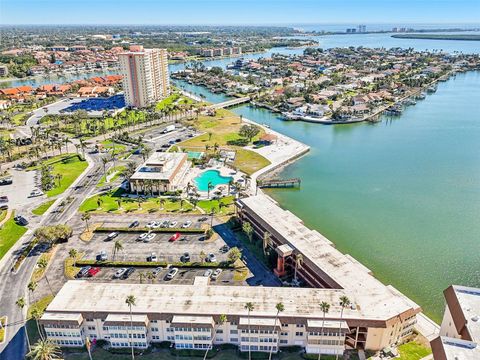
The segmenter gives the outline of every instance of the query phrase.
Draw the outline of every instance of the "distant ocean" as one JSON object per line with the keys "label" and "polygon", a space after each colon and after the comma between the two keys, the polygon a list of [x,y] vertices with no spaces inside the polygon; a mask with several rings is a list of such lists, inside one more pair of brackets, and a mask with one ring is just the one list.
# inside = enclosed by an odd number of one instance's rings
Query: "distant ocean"
{"label": "distant ocean", "polygon": [[480,23],[473,24],[465,23],[453,23],[449,24],[445,23],[429,24],[396,23],[386,23],[380,24],[370,23],[372,24],[364,23],[360,23],[352,24],[347,23],[343,24],[290,24],[286,25],[296,29],[306,31],[319,31],[342,32],[346,31],[347,28],[358,28],[359,25],[366,25],[366,31],[388,31],[395,27],[402,28],[412,28],[417,30],[440,29],[472,29],[480,30]]}

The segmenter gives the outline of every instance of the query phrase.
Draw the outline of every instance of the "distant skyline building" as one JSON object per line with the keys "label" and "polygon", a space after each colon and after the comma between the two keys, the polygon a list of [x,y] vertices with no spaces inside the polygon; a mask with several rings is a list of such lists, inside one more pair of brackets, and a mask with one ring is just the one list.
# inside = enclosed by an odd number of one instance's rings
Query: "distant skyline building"
{"label": "distant skyline building", "polygon": [[361,33],[365,33],[366,31],[366,25],[359,25],[358,28],[358,32]]}
{"label": "distant skyline building", "polygon": [[166,97],[170,94],[170,88],[168,66],[167,49],[145,49],[140,45],[133,45],[128,52],[120,53],[119,58],[120,69],[123,76],[123,86],[125,94],[125,101],[128,106],[140,108],[146,107]]}

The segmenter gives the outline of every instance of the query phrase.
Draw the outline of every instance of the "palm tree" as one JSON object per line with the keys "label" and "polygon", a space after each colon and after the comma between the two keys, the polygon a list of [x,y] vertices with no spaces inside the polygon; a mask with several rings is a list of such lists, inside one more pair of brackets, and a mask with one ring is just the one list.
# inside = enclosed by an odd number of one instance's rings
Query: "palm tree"
{"label": "palm tree", "polygon": [[185,209],[183,209],[184,202],[185,204],[185,199],[181,198],[180,201],[180,210],[181,212]]}
{"label": "palm tree", "polygon": [[301,254],[297,254],[295,257],[295,267],[294,278],[297,282],[297,274],[298,270],[302,268],[303,260],[303,255]]}
{"label": "palm tree", "polygon": [[37,263],[38,268],[42,269],[44,272],[45,279],[52,295],[54,295],[53,291],[50,285],[46,272],[46,270],[48,266],[48,260],[44,258],[40,258]]}
{"label": "palm tree", "polygon": [[[284,311],[285,309],[284,304],[280,302],[276,304],[276,309],[277,311],[274,323],[273,330],[273,335],[275,332],[276,326],[279,315],[279,313]],[[271,360],[272,355],[273,351],[273,346],[270,346],[269,356],[269,360]],[[276,345],[277,345],[278,348],[278,342]]]}
{"label": "palm tree", "polygon": [[211,348],[212,347],[216,337],[216,333],[219,327],[223,325],[227,320],[227,316],[225,314],[221,314],[219,318],[219,320],[217,324],[217,328],[213,330],[212,345],[208,347],[203,358],[203,360],[206,360],[207,356],[208,353]]}
{"label": "palm tree", "polygon": [[160,210],[164,210],[164,208],[166,201],[164,198],[161,198],[159,201],[159,202],[161,206]]}
{"label": "palm tree", "polygon": [[250,336],[250,317],[251,311],[255,310],[254,309],[254,305],[252,302],[248,302],[245,304],[245,308],[248,312],[248,316],[247,314],[248,320],[248,325],[249,341],[248,350],[249,360],[251,360],[251,355]]}
{"label": "palm tree", "polygon": [[210,214],[211,218],[210,225],[210,229],[214,228],[213,227],[213,222],[214,216],[216,212],[216,208],[214,207],[212,207]]}
{"label": "palm tree", "polygon": [[91,217],[90,213],[87,212],[83,214],[81,218],[82,221],[85,221],[86,225],[87,231],[91,231],[89,229],[89,222],[88,222],[91,218]]}
{"label": "palm tree", "polygon": [[152,271],[147,271],[146,274],[147,279],[150,280],[151,283],[153,283],[153,278],[154,280],[155,276]]}
{"label": "palm tree", "polygon": [[136,299],[134,295],[130,295],[126,297],[125,303],[129,306],[130,316],[130,330],[128,331],[131,350],[132,360],[134,359],[134,349],[132,340],[132,336],[130,332],[130,331],[133,327],[132,309],[133,308],[131,307],[136,305]]}
{"label": "palm tree", "polygon": [[103,167],[104,174],[105,180],[106,182],[107,178],[106,166],[110,161],[110,159],[106,157],[102,157],[101,159]]}
{"label": "palm tree", "polygon": [[[320,309],[322,310],[323,316],[322,322],[321,333],[322,339],[323,337],[323,331],[324,327],[325,319],[326,314],[328,313],[330,308],[330,304],[324,301],[320,303]],[[319,348],[319,353],[318,360],[322,359],[321,358],[321,348]],[[321,339],[320,341],[320,347],[321,345]]]}
{"label": "palm tree", "polygon": [[250,242],[252,242],[253,236],[253,228],[251,224],[247,221],[244,221],[242,224],[242,229],[243,231],[247,236]]}
{"label": "palm tree", "polygon": [[48,360],[61,359],[61,352],[59,347],[54,343],[50,340],[45,340],[41,339],[33,347],[31,351],[26,355],[34,360]]}
{"label": "palm tree", "polygon": [[76,260],[78,255],[78,251],[76,249],[72,248],[73,249],[70,249],[68,253],[70,258],[73,260],[73,267],[77,266],[76,265]]}
{"label": "palm tree", "polygon": [[231,178],[228,183],[228,193],[230,196],[231,187],[234,183],[234,182],[233,178]]}
{"label": "palm tree", "polygon": [[[23,317],[23,308],[25,307],[26,303],[25,299],[22,297],[16,301],[16,304],[20,309],[22,313],[22,319]],[[29,352],[31,351],[31,347],[28,333],[27,328],[27,320],[25,320],[24,328],[26,336],[27,343]]]}
{"label": "palm tree", "polygon": [[270,233],[266,232],[264,232],[263,241],[263,252],[265,257],[266,255],[266,249],[271,245],[271,241],[272,242]]}
{"label": "palm tree", "polygon": [[37,329],[41,339],[43,340],[44,338],[41,328],[39,324],[38,320],[42,317],[43,313],[42,311],[35,307],[31,312],[30,314],[32,319],[34,319],[36,323]]}
{"label": "palm tree", "polygon": [[209,181],[207,185],[207,197],[209,200],[210,196],[210,192],[213,188],[214,190],[214,187],[211,181]]}
{"label": "palm tree", "polygon": [[[350,305],[351,303],[351,302],[347,296],[344,295],[340,297],[340,301],[341,311],[339,326],[339,332],[341,335],[341,327],[343,315],[344,309]],[[338,352],[336,355],[336,360],[338,360]]]}
{"label": "palm tree", "polygon": [[113,260],[115,260],[116,254],[124,248],[123,245],[120,240],[116,240],[114,243],[113,252]]}
{"label": "palm tree", "polygon": [[[35,290],[38,285],[38,283],[34,281],[32,281],[28,283],[27,287],[29,291],[29,295],[31,292],[32,296],[32,300],[33,298],[33,294]],[[32,302],[30,298],[30,303]]]}

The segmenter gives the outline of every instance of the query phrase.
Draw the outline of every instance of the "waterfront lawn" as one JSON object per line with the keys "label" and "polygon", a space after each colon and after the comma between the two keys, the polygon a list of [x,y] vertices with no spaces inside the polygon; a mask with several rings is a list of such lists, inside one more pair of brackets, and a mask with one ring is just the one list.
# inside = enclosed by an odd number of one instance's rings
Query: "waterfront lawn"
{"label": "waterfront lawn", "polygon": [[[137,199],[125,198],[120,197],[124,190],[117,189],[101,195],[96,195],[87,199],[80,205],[79,210],[81,212],[104,213],[112,213],[116,214],[129,213],[133,213],[137,214],[158,212],[161,213],[175,213],[179,212],[198,213],[198,210],[193,210],[193,206],[185,200],[182,207],[180,200],[162,198],[165,202],[161,203],[159,197],[147,198],[139,202]],[[98,202],[100,199],[100,206],[98,206]],[[120,207],[117,202],[120,200]]]}
{"label": "waterfront lawn", "polygon": [[244,149],[239,149],[236,153],[236,157],[234,162],[234,166],[245,174],[250,175],[263,168],[270,165],[270,161],[261,155],[253,151]]}
{"label": "waterfront lawn", "polygon": [[412,341],[405,344],[399,346],[398,349],[400,355],[399,360],[418,360],[432,353],[431,349],[415,341]]}
{"label": "waterfront lawn", "polygon": [[17,225],[13,219],[14,217],[14,212],[12,212],[9,219],[5,222],[0,230],[0,260],[7,252],[20,238],[27,230],[27,228],[22,226]]}
{"label": "waterfront lawn", "polygon": [[[55,156],[41,163],[44,165],[48,165],[53,166],[52,175],[61,174],[62,176],[59,182],[55,179],[55,187],[48,191],[46,193],[49,198],[63,193],[77,178],[88,166],[88,163],[80,158],[78,154],[62,154],[64,155]],[[32,170],[40,169],[41,165],[38,165],[29,169]]]}
{"label": "waterfront lawn", "polygon": [[[202,200],[198,202],[197,206],[206,212],[207,214],[211,212],[213,207],[215,210],[217,215],[230,215],[234,213],[234,196],[230,196],[219,199],[211,200]],[[223,204],[221,208],[220,209],[220,204]]]}
{"label": "waterfront lawn", "polygon": [[43,203],[34,209],[32,211],[33,214],[36,215],[40,216],[44,214],[56,200],[54,199],[48,201]]}

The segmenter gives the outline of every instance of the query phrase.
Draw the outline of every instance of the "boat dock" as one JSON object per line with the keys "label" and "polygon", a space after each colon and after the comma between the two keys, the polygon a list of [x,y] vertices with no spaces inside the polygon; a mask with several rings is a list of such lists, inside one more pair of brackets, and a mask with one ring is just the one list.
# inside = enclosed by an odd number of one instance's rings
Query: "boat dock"
{"label": "boat dock", "polygon": [[301,181],[299,178],[293,178],[291,179],[281,179],[263,180],[259,181],[258,187],[262,188],[287,188],[300,187]]}

